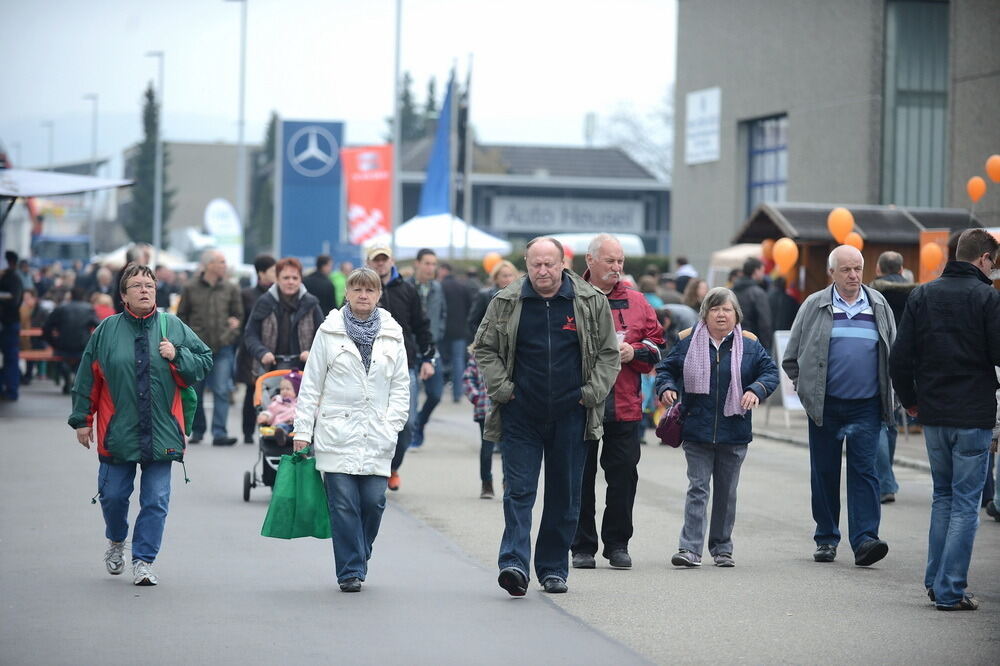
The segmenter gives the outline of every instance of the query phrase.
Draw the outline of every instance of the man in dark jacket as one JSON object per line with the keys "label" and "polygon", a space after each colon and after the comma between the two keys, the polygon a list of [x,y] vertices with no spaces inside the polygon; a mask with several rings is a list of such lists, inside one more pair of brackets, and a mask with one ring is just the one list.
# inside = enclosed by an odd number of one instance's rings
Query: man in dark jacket
{"label": "man in dark jacket", "polygon": [[202,398],[206,384],[213,393],[213,416],[211,425],[214,446],[227,446],[236,443],[236,438],[227,435],[227,422],[236,342],[240,334],[240,326],[244,315],[241,297],[237,286],[226,279],[227,266],[225,256],[217,250],[208,250],[202,255],[201,271],[183,288],[177,314],[213,352],[213,366],[208,376],[197,384],[198,402],[189,443],[195,444],[200,442],[206,429],[206,419]]}
{"label": "man in dark jacket", "polygon": [[959,237],[954,260],[948,262],[940,278],[915,288],[908,299],[890,359],[891,380],[903,407],[922,422],[933,482],[928,554],[924,585],[939,610],[975,610],[979,603],[966,592],[968,569],[978,522],[979,503],[986,479],[991,438],[996,419],[996,391],[998,384],[993,366],[1000,365],[1000,295],[988,278],[997,268],[999,242],[983,229],[968,229]]}
{"label": "man in dark jacket", "polygon": [[[245,443],[252,444],[254,440],[256,413],[253,403],[254,385],[255,380],[251,372],[252,359],[248,353],[243,343],[242,334],[237,346],[235,380],[246,385],[242,414],[242,429]],[[241,297],[244,311],[243,328],[244,332],[254,306],[259,298],[266,292],[275,281],[275,266],[276,260],[270,255],[262,254],[255,257],[254,264],[257,280],[254,286],[247,287],[241,290]]]}
{"label": "man in dark jacket", "polygon": [[390,490],[398,490],[401,484],[398,471],[406,451],[412,441],[417,415],[418,380],[426,380],[435,373],[436,350],[428,319],[422,308],[420,297],[415,287],[403,279],[395,267],[390,247],[377,246],[369,249],[366,255],[366,264],[378,274],[383,285],[383,291],[378,306],[387,310],[402,327],[410,374],[410,410],[406,427],[398,434],[395,454],[391,464],[391,475],[387,485]]}
{"label": "man in dark jacket", "polygon": [[436,253],[427,247],[418,251],[414,267],[414,276],[408,280],[417,290],[423,311],[428,320],[434,344],[439,353],[435,358],[435,373],[426,380],[419,382],[419,387],[423,389],[425,396],[424,404],[419,409],[410,448],[419,448],[424,442],[424,429],[442,396],[444,379],[440,366],[440,352],[444,339],[447,317],[447,307],[441,283],[436,278],[438,263]]}
{"label": "man in dark jacket", "polygon": [[336,307],[335,289],[330,277],[333,266],[332,258],[327,255],[318,255],[316,259],[316,269],[302,280],[308,292],[318,299],[324,317]]}
{"label": "man in dark jacket", "polygon": [[751,257],[744,262],[743,269],[743,276],[737,279],[732,288],[737,297],[743,312],[743,319],[742,324],[743,329],[754,333],[765,350],[771,353],[772,349],[772,316],[768,297],[760,283],[764,275],[762,262],[758,259]]}
{"label": "man in dark jacket", "polygon": [[23,283],[17,271],[18,257],[16,252],[8,250],[5,255],[8,267],[0,276],[0,353],[3,357],[3,367],[0,373],[0,400],[17,401],[20,379],[19,357],[20,335],[20,307],[23,296]]}
{"label": "man in dark jacket", "polygon": [[71,291],[71,301],[58,306],[48,316],[43,326],[43,337],[53,349],[55,356],[64,359],[59,365],[59,372],[63,379],[63,394],[69,394],[80,359],[86,347],[92,332],[100,323],[93,306],[85,300],[85,289],[76,285]]}
{"label": "man in dark jacket", "polygon": [[[638,479],[637,467],[640,457],[642,402],[640,387],[641,376],[650,371],[659,362],[664,340],[655,312],[640,292],[627,287],[621,282],[624,254],[620,242],[609,234],[599,234],[592,240],[586,256],[587,269],[582,278],[607,296],[618,340],[621,368],[611,393],[605,401],[600,459],[607,483],[606,503],[601,530],[604,556],[614,568],[630,568],[632,564],[627,548],[633,533],[632,514]],[[594,569],[598,542],[595,514],[595,487],[598,459],[598,440],[591,440],[587,443],[587,456],[582,484],[580,518],[571,548],[573,568]]]}
{"label": "man in dark jacket", "polygon": [[473,299],[477,290],[460,280],[453,274],[451,265],[445,262],[439,265],[439,275],[446,306],[446,318],[443,343],[440,351],[450,372],[452,386],[453,402],[459,402],[462,396],[462,378],[466,364],[466,349],[468,345],[467,322]]}

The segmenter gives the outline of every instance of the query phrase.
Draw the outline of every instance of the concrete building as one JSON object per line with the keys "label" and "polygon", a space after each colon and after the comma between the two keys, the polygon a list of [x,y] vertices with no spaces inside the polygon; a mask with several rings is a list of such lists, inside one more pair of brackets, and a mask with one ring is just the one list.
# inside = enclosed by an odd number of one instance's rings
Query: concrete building
{"label": "concrete building", "polygon": [[[983,174],[987,156],[1000,151],[1000,48],[1000,4],[993,0],[678,0],[676,132],[671,223],[672,255],[685,254],[699,270],[705,270],[711,252],[725,247],[758,204],[792,202],[969,208],[965,185],[969,177]],[[1000,186],[993,185],[974,211],[984,226],[1000,226]]]}

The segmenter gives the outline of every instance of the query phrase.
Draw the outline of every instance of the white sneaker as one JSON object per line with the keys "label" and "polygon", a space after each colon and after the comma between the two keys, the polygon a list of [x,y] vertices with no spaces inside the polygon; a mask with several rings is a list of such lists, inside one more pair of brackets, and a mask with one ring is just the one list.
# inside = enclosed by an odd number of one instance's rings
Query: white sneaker
{"label": "white sneaker", "polygon": [[125,566],[124,555],[124,542],[116,542],[109,540],[107,549],[105,553],[104,559],[108,573],[112,575],[120,575],[123,571]]}
{"label": "white sneaker", "polygon": [[134,577],[133,584],[139,586],[150,586],[157,585],[158,579],[152,570],[152,564],[141,560],[133,560],[132,564]]}

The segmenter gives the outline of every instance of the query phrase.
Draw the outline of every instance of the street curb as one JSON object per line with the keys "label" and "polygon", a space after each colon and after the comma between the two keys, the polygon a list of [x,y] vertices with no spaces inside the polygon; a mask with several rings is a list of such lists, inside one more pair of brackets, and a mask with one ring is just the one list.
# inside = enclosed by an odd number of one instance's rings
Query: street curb
{"label": "street curb", "polygon": [[[758,430],[754,429],[753,435],[773,440],[788,443],[803,448],[808,448],[808,438],[791,436],[780,432],[767,430]],[[931,470],[928,462],[897,455],[894,459],[893,466],[898,466],[910,468],[929,473]]]}

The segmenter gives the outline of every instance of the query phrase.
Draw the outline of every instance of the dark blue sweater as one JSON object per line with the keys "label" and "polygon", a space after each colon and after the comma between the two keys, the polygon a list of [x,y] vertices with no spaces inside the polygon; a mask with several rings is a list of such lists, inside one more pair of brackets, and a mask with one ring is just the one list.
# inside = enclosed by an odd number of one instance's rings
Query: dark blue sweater
{"label": "dark blue sweater", "polygon": [[578,404],[581,398],[582,374],[582,361],[573,305],[575,294],[571,280],[564,278],[559,291],[555,296],[545,299],[538,295],[528,280],[524,281],[521,295],[522,303],[517,332],[514,377],[515,388],[514,395],[520,409],[543,420],[550,420],[557,417],[559,412]]}

